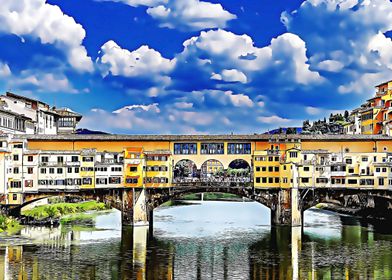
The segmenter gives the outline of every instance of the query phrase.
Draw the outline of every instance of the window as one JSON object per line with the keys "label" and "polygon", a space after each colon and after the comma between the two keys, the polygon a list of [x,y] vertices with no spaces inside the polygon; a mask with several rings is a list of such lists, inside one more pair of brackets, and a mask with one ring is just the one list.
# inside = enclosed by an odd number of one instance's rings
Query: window
{"label": "window", "polygon": [[85,185],[91,185],[92,183],[92,178],[88,177],[84,178],[82,178],[82,184]]}
{"label": "window", "polygon": [[297,158],[298,154],[297,152],[289,152],[289,157],[292,158]]}
{"label": "window", "polygon": [[346,160],[346,164],[352,164],[352,159],[351,158],[347,158]]}
{"label": "window", "polygon": [[174,154],[197,154],[197,144],[195,143],[175,143],[174,146]]}
{"label": "window", "polygon": [[41,174],[46,174],[46,168],[41,168],[40,171]]}
{"label": "window", "polygon": [[337,161],[337,158],[336,157],[332,157],[332,161]]}
{"label": "window", "polygon": [[230,154],[251,154],[251,144],[249,143],[228,143],[227,149],[227,153]]}
{"label": "window", "polygon": [[274,169],[275,172],[279,172],[279,166],[275,166]]}
{"label": "window", "polygon": [[72,162],[78,162],[79,161],[78,156],[72,156],[71,159]]}
{"label": "window", "polygon": [[19,172],[19,168],[18,167],[14,167],[13,169],[13,173],[16,174],[20,173]]}
{"label": "window", "polygon": [[137,166],[131,166],[130,168],[130,172],[137,172]]}
{"label": "window", "polygon": [[385,168],[382,168],[382,172],[387,172],[387,168],[383,167]]}
{"label": "window", "polygon": [[348,171],[348,172],[352,174],[353,172],[354,174],[354,169],[353,168],[349,168]]}
{"label": "window", "polygon": [[283,177],[283,183],[288,183],[288,178],[287,177]]}
{"label": "window", "polygon": [[28,156],[27,160],[28,162],[32,162],[33,160],[33,156]]}
{"label": "window", "polygon": [[11,188],[21,188],[21,181],[11,181],[10,184]]}
{"label": "window", "polygon": [[129,184],[137,184],[138,183],[138,179],[136,178],[126,178],[126,183]]}
{"label": "window", "polygon": [[378,167],[376,168],[376,172],[380,172],[381,169]]}
{"label": "window", "polygon": [[279,183],[279,177],[275,177],[275,183]]}
{"label": "window", "polygon": [[61,179],[56,180],[54,181],[54,185],[61,185],[59,186],[65,185],[65,180]]}
{"label": "window", "polygon": [[122,171],[122,167],[111,167],[111,171],[114,172],[121,172]]}
{"label": "window", "polygon": [[75,118],[71,117],[62,117],[60,118],[59,118],[58,122],[58,126],[61,127],[74,127],[75,123]]}
{"label": "window", "polygon": [[324,184],[328,183],[328,179],[326,178],[316,178],[316,183],[323,184]]}
{"label": "window", "polygon": [[260,177],[256,177],[256,183],[260,183],[261,182],[261,178]]}
{"label": "window", "polygon": [[57,174],[62,174],[63,172],[63,168],[57,168]]}
{"label": "window", "polygon": [[28,167],[27,170],[28,175],[29,174],[33,174],[33,167]]}
{"label": "window", "polygon": [[348,179],[347,183],[348,181],[348,184],[354,185],[357,184],[358,180],[357,182],[357,179]]}
{"label": "window", "polygon": [[41,158],[41,162],[46,163],[49,161],[49,157],[47,156],[42,156]]}
{"label": "window", "polygon": [[266,177],[262,177],[262,183],[267,183],[267,178]]}
{"label": "window", "polygon": [[19,159],[19,155],[15,154],[14,156],[13,154],[13,159],[14,161],[18,161]]}
{"label": "window", "polygon": [[273,167],[271,166],[269,166],[268,169],[269,172],[272,172],[273,171]]}
{"label": "window", "polygon": [[68,167],[67,169],[67,173],[72,173],[72,167]]}
{"label": "window", "polygon": [[64,160],[63,156],[58,156],[57,159],[58,164],[59,163],[63,163],[64,161]]}
{"label": "window", "polygon": [[50,174],[54,174],[55,172],[54,168],[49,168],[49,172]]}
{"label": "window", "polygon": [[284,165],[283,168],[283,170],[286,170],[286,165]]}
{"label": "window", "polygon": [[279,157],[275,157],[275,161],[279,161]]}
{"label": "window", "polygon": [[273,161],[273,157],[271,155],[269,158],[268,156],[268,161],[272,162]]}
{"label": "window", "polygon": [[94,161],[94,157],[86,157],[86,156],[82,158],[82,161],[85,162],[93,162]]}
{"label": "window", "polygon": [[74,173],[79,173],[79,169],[80,168],[76,167],[75,166]]}
{"label": "window", "polygon": [[267,170],[265,166],[263,166],[262,169],[263,173],[264,172]]}
{"label": "window", "polygon": [[107,178],[96,178],[96,184],[100,184],[105,185],[107,184]]}
{"label": "window", "polygon": [[13,194],[12,198],[14,202],[15,201],[17,200],[17,194]]}
{"label": "window", "polygon": [[25,180],[25,187],[29,188],[33,187],[33,180]]}
{"label": "window", "polygon": [[256,172],[260,172],[261,170],[261,169],[258,165],[256,168]]}
{"label": "window", "polygon": [[378,181],[379,181],[379,185],[382,186],[384,185],[384,178],[379,178]]}
{"label": "window", "polygon": [[202,143],[201,146],[201,154],[224,154],[224,144],[222,143]]}
{"label": "window", "polygon": [[302,184],[303,183],[309,183],[309,178],[303,177],[301,179]]}
{"label": "window", "polygon": [[269,184],[273,183],[273,178],[271,177],[268,178],[268,183],[271,183]]}
{"label": "window", "polygon": [[305,171],[309,171],[310,169],[310,168],[306,166],[307,167],[303,167],[304,172]]}
{"label": "window", "polygon": [[121,177],[109,177],[109,184],[120,184],[121,182]]}
{"label": "window", "polygon": [[367,162],[368,161],[368,157],[363,157],[361,158],[362,162]]}

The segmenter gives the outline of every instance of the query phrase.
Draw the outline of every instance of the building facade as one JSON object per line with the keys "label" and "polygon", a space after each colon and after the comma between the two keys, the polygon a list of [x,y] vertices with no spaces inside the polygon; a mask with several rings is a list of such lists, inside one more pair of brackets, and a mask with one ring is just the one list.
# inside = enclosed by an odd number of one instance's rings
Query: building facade
{"label": "building facade", "polygon": [[293,188],[294,172],[298,175],[297,186],[301,188],[370,188],[387,189],[392,188],[392,138],[386,136],[362,135],[279,136],[259,135],[144,136],[104,135],[97,136],[65,135],[42,136],[38,135],[0,136],[0,190],[1,204],[23,204],[23,194],[30,193],[66,192],[73,193],[83,190],[127,188],[167,188],[175,186],[209,185],[216,184],[231,187],[247,186],[257,188]]}

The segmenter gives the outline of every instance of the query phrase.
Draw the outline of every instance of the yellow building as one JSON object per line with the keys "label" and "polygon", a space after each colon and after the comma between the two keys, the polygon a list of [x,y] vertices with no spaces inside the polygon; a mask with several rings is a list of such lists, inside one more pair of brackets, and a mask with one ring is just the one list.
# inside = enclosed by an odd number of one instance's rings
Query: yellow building
{"label": "yellow building", "polygon": [[124,175],[125,179],[124,186],[127,187],[143,187],[144,180],[146,168],[144,155],[142,147],[129,147],[124,150]]}
{"label": "yellow building", "polygon": [[95,186],[95,160],[96,150],[94,149],[83,149],[82,151],[81,149],[80,161],[81,159],[80,166],[81,188],[94,188]]}
{"label": "yellow building", "polygon": [[144,151],[146,167],[145,175],[144,180],[145,187],[169,187],[171,186],[173,170],[172,157],[170,150],[156,150],[154,151]]}

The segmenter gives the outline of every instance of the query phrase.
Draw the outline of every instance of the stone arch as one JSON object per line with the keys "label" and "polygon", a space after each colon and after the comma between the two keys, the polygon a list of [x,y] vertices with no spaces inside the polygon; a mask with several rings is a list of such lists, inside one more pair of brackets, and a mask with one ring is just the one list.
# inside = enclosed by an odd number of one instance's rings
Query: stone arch
{"label": "stone arch", "polygon": [[200,172],[197,168],[197,166],[194,161],[187,159],[182,159],[177,162],[174,166],[173,171],[173,176],[174,182],[184,181],[188,181],[192,182],[194,181],[198,181],[200,177]]}
{"label": "stone arch", "polygon": [[223,176],[224,174],[224,167],[221,161],[214,159],[209,159],[205,161],[201,166],[200,176],[202,180],[205,180],[212,179],[215,177]]}
{"label": "stone arch", "polygon": [[42,199],[54,197],[73,197],[82,199],[87,200],[94,200],[105,203],[116,209],[121,211],[123,206],[122,202],[124,193],[119,190],[101,190],[93,189],[95,190],[88,189],[78,191],[74,193],[64,192],[51,192],[31,193],[27,193],[22,196],[24,201],[22,204],[12,207],[8,209],[9,214],[15,216],[19,216],[22,208],[34,202],[38,201]]}
{"label": "stone arch", "polygon": [[230,179],[231,180],[242,182],[251,182],[252,178],[251,170],[251,166],[246,160],[242,159],[234,159],[229,163],[227,171],[227,175]]}
{"label": "stone arch", "polygon": [[199,188],[185,188],[170,190],[160,190],[158,193],[157,190],[151,189],[145,190],[149,192],[148,201],[149,209],[153,210],[161,205],[166,202],[174,199],[178,199],[187,194],[204,193],[227,193],[236,195],[240,197],[244,197],[257,202],[269,208],[271,211],[274,210],[274,206],[278,197],[278,190],[262,190],[259,194],[255,196],[253,192],[252,188],[239,188],[217,187],[205,188],[201,187]]}

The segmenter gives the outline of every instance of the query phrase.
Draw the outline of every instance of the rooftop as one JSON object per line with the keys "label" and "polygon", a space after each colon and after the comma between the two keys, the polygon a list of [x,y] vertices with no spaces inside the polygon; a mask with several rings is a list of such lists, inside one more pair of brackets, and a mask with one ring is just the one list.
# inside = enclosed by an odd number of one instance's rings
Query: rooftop
{"label": "rooftop", "polygon": [[307,141],[341,141],[388,140],[392,141],[392,137],[384,135],[342,135],[338,134],[312,135],[285,135],[275,134],[277,135],[257,134],[227,134],[213,135],[215,134],[207,135],[135,135],[113,134],[88,135],[66,134],[61,135],[18,135],[18,138],[36,141],[219,141],[260,141],[283,142],[291,142],[296,140]]}

